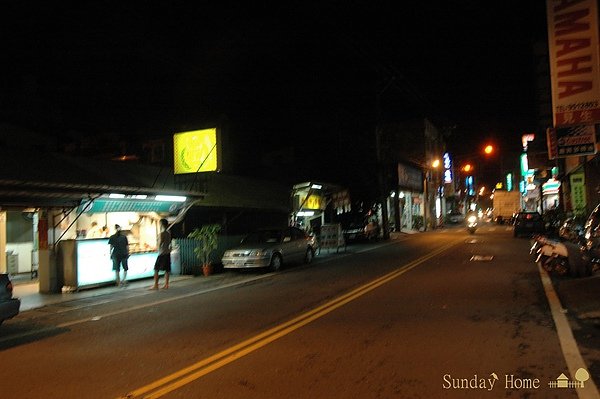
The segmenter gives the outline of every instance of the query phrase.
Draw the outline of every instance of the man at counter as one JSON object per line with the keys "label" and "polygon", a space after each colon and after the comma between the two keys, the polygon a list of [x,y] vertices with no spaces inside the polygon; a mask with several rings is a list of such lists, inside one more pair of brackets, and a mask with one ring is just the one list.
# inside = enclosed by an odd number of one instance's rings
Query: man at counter
{"label": "man at counter", "polygon": [[93,221],[89,230],[86,235],[86,238],[98,238],[102,237],[100,227],[96,221]]}
{"label": "man at counter", "polygon": [[[113,270],[115,271],[116,279],[116,285],[118,286],[127,284],[127,278],[128,264],[127,260],[129,256],[129,245],[127,237],[123,234],[121,234],[121,229],[120,225],[116,224],[115,227],[116,232],[109,239],[108,243],[111,249],[111,258],[113,262]],[[120,271],[121,265],[123,268],[123,278],[120,280]]]}

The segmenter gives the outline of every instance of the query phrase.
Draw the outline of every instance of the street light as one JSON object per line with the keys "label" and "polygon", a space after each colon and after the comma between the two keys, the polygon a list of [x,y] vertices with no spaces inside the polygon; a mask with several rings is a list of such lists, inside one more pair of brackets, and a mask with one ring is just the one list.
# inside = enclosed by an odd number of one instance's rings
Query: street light
{"label": "street light", "polygon": [[[479,151],[457,157],[460,162],[456,162],[460,166],[459,171],[461,172],[457,178],[459,191],[462,198],[462,185],[464,184],[464,191],[465,197],[464,199],[468,205],[471,200],[480,196],[474,186],[475,184],[474,177],[477,173],[480,177],[484,175],[487,170],[489,170],[489,164],[493,159],[498,157],[498,151],[495,144],[489,142],[480,147]],[[502,159],[500,156],[500,170],[502,173]]]}
{"label": "street light", "polygon": [[442,209],[442,180],[443,180],[439,171],[442,164],[441,159],[434,159],[431,164],[431,166],[435,172],[435,185],[436,189],[435,202],[435,217],[436,215],[435,223],[435,227],[441,224],[440,221],[443,212]]}

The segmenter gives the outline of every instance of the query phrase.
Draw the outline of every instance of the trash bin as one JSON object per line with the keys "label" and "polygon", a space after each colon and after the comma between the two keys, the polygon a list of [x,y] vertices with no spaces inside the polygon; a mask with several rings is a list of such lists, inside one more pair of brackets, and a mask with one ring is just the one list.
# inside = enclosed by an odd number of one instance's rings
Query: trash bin
{"label": "trash bin", "polygon": [[181,265],[181,260],[179,248],[180,247],[176,246],[171,250],[170,256],[171,260],[171,274],[174,275],[180,275],[182,274]]}

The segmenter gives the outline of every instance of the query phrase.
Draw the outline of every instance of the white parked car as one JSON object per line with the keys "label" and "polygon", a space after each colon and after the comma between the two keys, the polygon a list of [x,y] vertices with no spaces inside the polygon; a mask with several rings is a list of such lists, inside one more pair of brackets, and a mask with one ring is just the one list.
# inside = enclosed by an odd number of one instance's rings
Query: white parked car
{"label": "white parked car", "polygon": [[252,233],[245,237],[237,247],[225,251],[222,258],[222,262],[224,269],[269,268],[274,271],[279,270],[284,263],[286,264],[294,261],[310,263],[315,255],[316,246],[316,242],[315,238],[306,234],[303,230],[293,227],[287,227],[285,228],[260,230]]}

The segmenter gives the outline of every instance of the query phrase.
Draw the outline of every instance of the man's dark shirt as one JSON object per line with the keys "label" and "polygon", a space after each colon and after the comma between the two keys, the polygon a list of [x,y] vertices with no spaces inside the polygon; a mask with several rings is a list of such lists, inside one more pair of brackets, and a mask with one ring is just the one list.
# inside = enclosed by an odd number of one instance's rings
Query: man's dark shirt
{"label": "man's dark shirt", "polygon": [[113,249],[111,256],[114,257],[126,257],[129,255],[128,246],[128,241],[125,235],[123,235],[120,233],[116,233],[109,238],[109,243]]}

